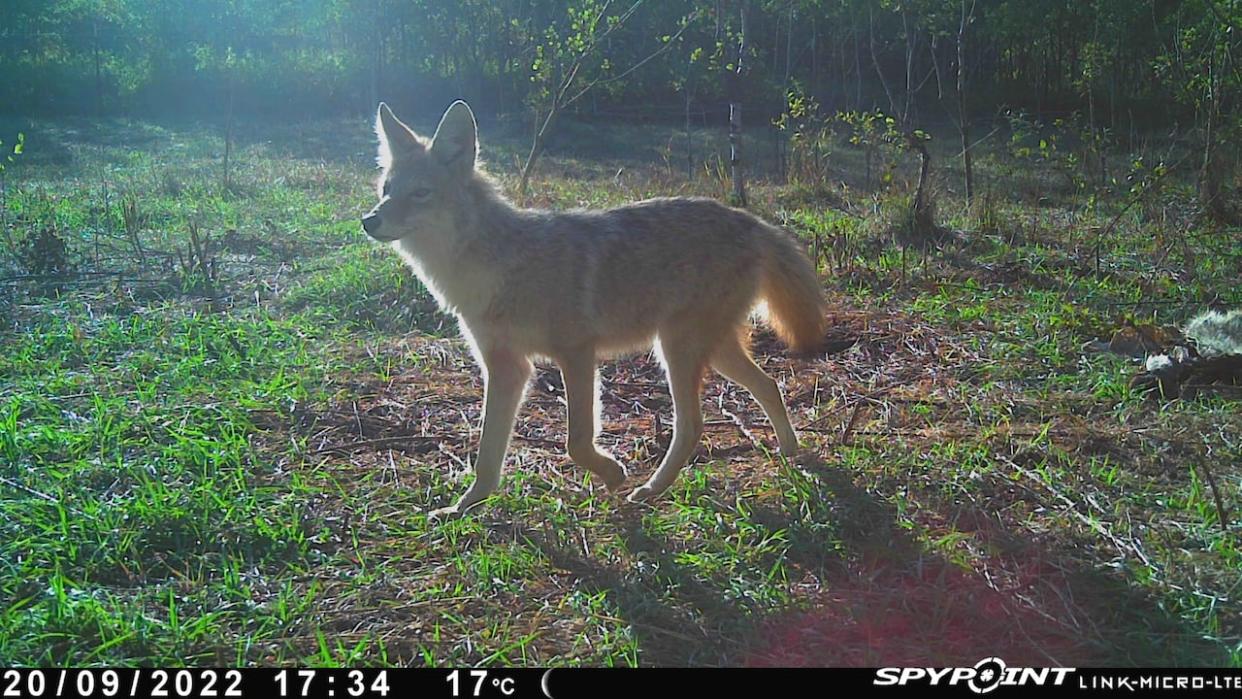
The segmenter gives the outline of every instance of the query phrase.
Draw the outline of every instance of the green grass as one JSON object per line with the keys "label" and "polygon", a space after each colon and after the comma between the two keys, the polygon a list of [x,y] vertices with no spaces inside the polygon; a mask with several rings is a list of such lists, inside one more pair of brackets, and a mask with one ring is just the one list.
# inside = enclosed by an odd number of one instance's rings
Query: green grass
{"label": "green grass", "polygon": [[[875,217],[894,193],[861,190],[861,154],[842,144],[831,157],[848,184],[754,182],[755,210],[796,230],[817,253],[836,328],[860,341],[839,355],[796,361],[764,349],[759,358],[782,382],[815,463],[791,465],[737,429],[735,416],[770,442],[762,414],[742,391],[710,383],[706,445],[667,495],[652,507],[636,507],[598,489],[563,457],[564,413],[556,390],[537,380],[521,418],[501,492],[463,520],[430,521],[425,514],[461,493],[477,433],[482,385],[453,325],[388,248],[365,242],[356,222],[373,198],[372,135],[360,122],[242,126],[229,189],[222,186],[220,137],[189,125],[83,121],[25,125],[27,152],[5,175],[0,260],[0,665],[494,664],[499,665],[959,664],[998,654],[1011,663],[1238,664],[1242,651],[1237,502],[1242,477],[1237,404],[1224,396],[1164,404],[1130,389],[1133,362],[1080,350],[1126,318],[1178,322],[1242,275],[1242,249],[1195,255],[1171,236],[1215,241],[1219,234],[1131,214],[1096,246],[1094,236],[1118,210],[1121,194],[1034,205],[1060,175],[1036,169],[1022,173],[1031,190],[1003,188],[1015,165],[996,157],[978,161],[995,197],[987,211],[968,212],[948,193],[938,207],[964,240],[930,256],[894,249]],[[727,192],[708,164],[689,182],[667,132],[570,124],[570,140],[592,143],[572,158],[556,147],[531,187],[535,203],[559,207],[607,205],[654,194]],[[603,439],[642,478],[655,465],[667,436],[670,405],[653,362],[639,357],[606,370]],[[48,228],[64,241],[72,276],[30,275],[24,241]],[[483,150],[508,179],[521,137],[487,141]],[[190,227],[209,240],[210,275],[190,263]],[[1211,473],[1229,509],[1223,528],[1206,474]],[[720,134],[694,134],[701,159]],[[1163,193],[1173,205],[1191,196],[1183,187]]]}

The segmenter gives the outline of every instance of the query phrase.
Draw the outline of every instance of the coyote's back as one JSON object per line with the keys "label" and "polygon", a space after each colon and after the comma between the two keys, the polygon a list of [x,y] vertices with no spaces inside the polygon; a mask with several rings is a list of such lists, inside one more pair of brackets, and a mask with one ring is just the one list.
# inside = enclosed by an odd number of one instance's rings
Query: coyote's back
{"label": "coyote's back", "polygon": [[455,313],[484,370],[486,389],[483,435],[476,465],[476,482],[453,510],[470,506],[495,489],[515,414],[535,357],[552,358],[561,366],[569,409],[569,456],[614,488],[625,480],[625,468],[594,444],[596,359],[657,344],[668,373],[675,410],[674,440],[658,470],[630,499],[648,498],[666,488],[689,456],[703,429],[698,395],[707,366],[750,389],[774,425],[783,454],[794,455],[798,446],[776,383],[752,362],[747,347],[749,314],[761,306],[778,335],[796,351],[809,352],[819,346],[824,330],[824,301],[814,269],[800,244],[784,231],[747,212],[704,198],[659,198],[606,210],[556,212],[515,208],[476,165],[476,126],[469,108],[459,101],[449,108],[432,140],[416,136],[382,104],[377,117],[381,163],[380,202],[362,221],[369,236],[392,243],[445,308]]}
{"label": "coyote's back", "polygon": [[491,325],[513,326],[509,333],[525,352],[552,357],[586,343],[602,356],[647,347],[661,334],[693,327],[707,340],[737,333],[759,301],[766,301],[769,318],[782,337],[799,351],[812,350],[822,335],[822,300],[814,273],[799,246],[788,235],[748,213],[703,198],[667,198],[649,200],[604,211],[528,212],[504,226],[479,220],[472,256],[490,268],[479,276],[490,276],[495,287],[482,314]]}

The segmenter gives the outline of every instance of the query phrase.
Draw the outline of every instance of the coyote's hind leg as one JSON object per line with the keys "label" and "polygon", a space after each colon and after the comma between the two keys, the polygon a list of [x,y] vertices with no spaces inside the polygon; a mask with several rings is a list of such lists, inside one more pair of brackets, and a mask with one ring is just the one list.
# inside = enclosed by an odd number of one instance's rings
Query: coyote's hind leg
{"label": "coyote's hind leg", "polygon": [[723,376],[747,389],[761,406],[775,430],[779,443],[781,453],[786,456],[793,456],[797,454],[798,446],[797,438],[789,419],[786,407],[776,382],[759,368],[750,356],[739,334],[737,341],[730,341],[716,350],[711,359],[712,366]]}
{"label": "coyote's hind leg", "polygon": [[672,442],[659,467],[646,483],[632,492],[628,499],[637,502],[657,496],[670,486],[695,449],[703,433],[703,420],[700,391],[705,367],[703,355],[692,342],[679,342],[662,334],[660,341],[674,406],[674,433]]}

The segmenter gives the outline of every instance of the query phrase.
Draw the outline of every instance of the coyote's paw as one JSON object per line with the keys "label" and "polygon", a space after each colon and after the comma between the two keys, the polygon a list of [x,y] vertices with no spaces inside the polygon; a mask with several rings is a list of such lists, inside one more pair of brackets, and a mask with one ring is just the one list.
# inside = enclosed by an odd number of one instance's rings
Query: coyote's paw
{"label": "coyote's paw", "polygon": [[454,505],[434,510],[429,513],[428,517],[433,520],[443,518],[450,518],[462,516],[468,511],[486,500],[495,491],[495,486],[477,489],[473,487],[467,490]]}
{"label": "coyote's paw", "polygon": [[428,519],[433,521],[438,520],[449,520],[460,516],[462,512],[457,505],[444,507],[435,509],[428,513]]}
{"label": "coyote's paw", "polygon": [[819,454],[815,450],[808,448],[801,448],[791,454],[781,454],[782,458],[791,465],[802,466],[814,463],[819,459]]}
{"label": "coyote's paw", "polygon": [[627,497],[627,501],[635,503],[646,502],[660,495],[664,490],[664,488],[656,488],[650,482],[635,489]]}
{"label": "coyote's paw", "polygon": [[482,502],[484,498],[480,498],[476,499],[468,497],[463,497],[454,505],[433,510],[428,515],[430,520],[446,519],[451,519],[463,516],[470,510]]}
{"label": "coyote's paw", "polygon": [[620,489],[624,484],[628,477],[628,473],[624,467],[614,462],[615,469],[611,469],[607,472],[598,474],[608,490],[614,492]]}

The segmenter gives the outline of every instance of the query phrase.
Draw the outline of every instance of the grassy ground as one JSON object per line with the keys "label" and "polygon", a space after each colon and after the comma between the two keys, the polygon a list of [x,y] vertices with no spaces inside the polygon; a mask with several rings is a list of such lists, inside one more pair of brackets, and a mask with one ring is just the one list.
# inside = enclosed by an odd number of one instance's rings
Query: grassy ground
{"label": "grassy ground", "polygon": [[[792,359],[764,332],[756,338],[759,361],[779,379],[816,462],[800,467],[781,461],[759,408],[731,384],[709,381],[705,445],[668,495],[653,506],[630,505],[597,489],[563,456],[564,410],[556,371],[541,369],[523,411],[500,494],[463,520],[431,523],[424,514],[462,492],[478,428],[482,384],[453,327],[388,249],[366,242],[356,220],[372,204],[373,140],[364,121],[240,126],[226,189],[218,128],[114,121],[25,124],[27,153],[5,173],[0,266],[0,664],[399,664],[650,665],[963,664],[996,654],[1012,664],[1242,664],[1242,526],[1236,516],[1242,473],[1242,416],[1228,393],[1169,403],[1130,390],[1135,365],[1117,356],[1081,353],[1082,343],[1115,330],[1122,318],[1181,322],[1218,294],[1237,303],[1242,254],[1238,229],[1206,229],[1189,216],[1193,197],[1177,177],[1124,212],[1130,194],[1078,188],[1061,170],[992,153],[979,159],[987,205],[967,214],[943,177],[940,216],[961,240],[929,255],[899,252],[881,233],[897,194],[874,193],[862,183],[862,154],[841,144],[829,159],[830,183],[755,183],[751,208],[798,231],[818,255],[837,336],[857,342],[825,358]],[[534,185],[533,203],[556,207],[608,204],[659,193],[723,194],[728,186],[703,159],[720,137],[696,133],[695,179],[686,180],[681,136],[670,130],[571,126]],[[671,406],[657,364],[644,356],[606,366],[603,441],[645,479],[669,439]],[[520,139],[486,140],[485,154],[510,183]],[[1206,475],[1211,474],[1227,508],[1223,525]]]}

